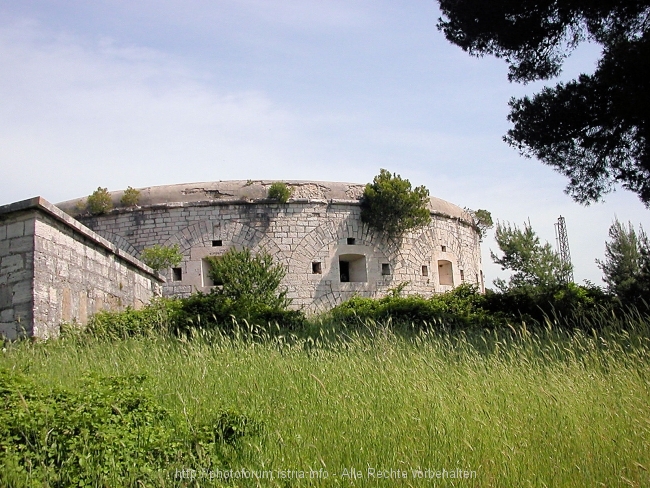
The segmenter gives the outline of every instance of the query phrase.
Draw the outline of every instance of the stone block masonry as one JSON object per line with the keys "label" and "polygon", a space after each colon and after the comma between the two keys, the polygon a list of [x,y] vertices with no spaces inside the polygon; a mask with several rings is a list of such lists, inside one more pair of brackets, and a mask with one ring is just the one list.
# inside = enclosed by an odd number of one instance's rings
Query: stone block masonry
{"label": "stone block masonry", "polygon": [[138,308],[149,302],[153,296],[160,295],[163,278],[134,257],[104,239],[40,197],[0,207],[0,334],[9,339],[29,337],[47,338],[57,336],[61,322],[86,323],[90,315],[100,310],[118,310],[129,306]]}
{"label": "stone block masonry", "polygon": [[[112,193],[115,210],[100,216],[77,215],[77,219],[125,251],[138,257],[145,247],[178,245],[183,253],[183,261],[177,268],[165,270],[167,281],[163,289],[164,295],[186,296],[197,291],[208,292],[213,285],[209,277],[206,257],[221,255],[230,248],[249,248],[255,252],[265,250],[288,270],[284,282],[294,307],[313,313],[324,311],[355,295],[377,297],[385,295],[390,289],[404,284],[403,293],[426,296],[447,291],[465,282],[482,287],[482,279],[479,236],[471,216],[457,206],[436,198],[430,199],[431,222],[427,227],[415,230],[397,240],[381,235],[360,221],[360,199],[364,185],[332,182],[285,182],[292,190],[292,197],[285,205],[265,198],[272,181],[222,181],[146,188],[140,189],[142,198],[139,207],[119,207],[120,192]],[[74,214],[79,200],[58,204],[62,209]]]}

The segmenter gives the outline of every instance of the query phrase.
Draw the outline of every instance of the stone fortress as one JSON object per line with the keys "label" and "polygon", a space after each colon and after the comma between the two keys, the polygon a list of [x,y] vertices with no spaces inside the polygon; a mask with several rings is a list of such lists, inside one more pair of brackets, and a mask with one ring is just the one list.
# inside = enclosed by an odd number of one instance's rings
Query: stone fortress
{"label": "stone fortress", "polygon": [[[403,293],[427,296],[447,291],[462,283],[476,284],[483,291],[480,249],[480,237],[471,215],[460,207],[436,198],[430,200],[431,223],[396,240],[388,238],[360,222],[360,201],[365,185],[329,182],[284,181],[293,193],[285,204],[266,198],[273,180],[250,180],[185,184],[142,188],[137,206],[125,207],[120,204],[121,192],[111,192],[114,209],[103,215],[90,215],[80,212],[85,199],[72,200],[53,206],[39,198],[0,207],[0,332],[8,336],[16,335],[16,307],[12,307],[10,267],[5,262],[12,262],[7,226],[15,222],[17,214],[31,211],[33,219],[56,223],[69,242],[65,252],[59,252],[54,245],[49,251],[37,245],[31,258],[28,251],[22,258],[24,268],[32,268],[32,291],[36,296],[31,310],[48,308],[48,317],[22,315],[28,335],[47,336],[55,334],[56,320],[85,322],[89,314],[100,309],[139,306],[147,300],[142,291],[142,279],[150,283],[148,295],[187,296],[196,291],[208,292],[213,284],[209,278],[206,257],[219,255],[234,247],[268,252],[288,270],[284,282],[293,306],[311,313],[325,311],[353,296],[379,297],[403,283]],[[184,258],[179,266],[163,271],[164,279],[138,260],[142,250],[155,245],[179,246]],[[104,270],[120,283],[114,291],[104,283],[105,292],[98,293],[91,282],[98,277],[83,272],[92,262],[86,259],[75,261],[74,254],[88,255],[87,248],[97,249],[107,262],[90,266],[101,275]],[[60,281],[49,279],[47,287],[37,283],[38,268],[49,269],[63,259],[67,259]],[[126,269],[119,272],[111,270],[118,264]],[[75,281],[91,281],[81,285]]]}

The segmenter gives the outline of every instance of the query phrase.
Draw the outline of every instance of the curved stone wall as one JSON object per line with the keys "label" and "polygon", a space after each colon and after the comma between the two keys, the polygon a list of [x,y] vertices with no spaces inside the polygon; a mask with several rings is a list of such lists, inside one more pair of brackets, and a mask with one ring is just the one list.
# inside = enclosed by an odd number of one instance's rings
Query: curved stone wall
{"label": "curved stone wall", "polygon": [[[345,183],[311,182],[287,182],[294,192],[286,205],[270,201],[265,198],[271,181],[230,181],[144,188],[139,207],[119,208],[120,191],[112,194],[116,209],[103,216],[76,215],[78,220],[120,248],[138,257],[142,250],[155,244],[180,246],[184,258],[179,268],[165,271],[167,282],[163,289],[163,294],[186,296],[197,290],[208,291],[211,285],[204,259],[208,256],[222,254],[232,247],[267,251],[288,270],[285,283],[295,306],[313,312],[326,310],[354,295],[380,296],[402,283],[407,282],[404,292],[426,296],[446,291],[464,282],[482,285],[479,237],[469,215],[457,206],[435,198],[431,199],[432,222],[429,226],[406,235],[399,242],[388,239],[361,223],[359,199],[364,186]],[[58,205],[73,215],[78,201],[69,201]]]}

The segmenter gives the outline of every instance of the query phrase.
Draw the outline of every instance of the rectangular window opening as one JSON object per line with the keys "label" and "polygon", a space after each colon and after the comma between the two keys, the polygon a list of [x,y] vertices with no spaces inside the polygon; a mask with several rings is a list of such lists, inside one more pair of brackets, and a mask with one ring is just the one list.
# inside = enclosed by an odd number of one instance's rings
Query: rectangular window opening
{"label": "rectangular window opening", "polygon": [[422,276],[428,277],[427,276],[429,275],[428,271],[428,267],[427,265],[423,265],[422,268],[421,273],[422,271]]}
{"label": "rectangular window opening", "polygon": [[211,267],[210,263],[208,259],[202,259],[201,264],[201,271],[202,287],[208,287],[215,286],[214,280],[210,277]]}
{"label": "rectangular window opening", "polygon": [[382,275],[387,276],[385,275],[390,275],[390,267],[389,263],[382,263]]}
{"label": "rectangular window opening", "polygon": [[351,237],[347,238],[347,244],[350,245],[355,245],[356,241],[356,239],[354,238],[349,238]]}
{"label": "rectangular window opening", "polygon": [[177,267],[176,268],[172,268],[172,281],[182,281],[183,276],[182,269],[183,268]]}
{"label": "rectangular window opening", "polygon": [[340,280],[342,283],[345,282],[350,282],[350,263],[346,261],[341,261],[339,262],[340,274]]}
{"label": "rectangular window opening", "polygon": [[212,247],[221,247],[223,244],[222,240],[212,240]]}
{"label": "rectangular window opening", "polygon": [[366,256],[362,254],[343,254],[339,256],[340,282],[367,282]]}
{"label": "rectangular window opening", "polygon": [[439,285],[449,285],[454,286],[453,279],[453,267],[451,262],[447,260],[439,260],[438,263]]}
{"label": "rectangular window opening", "polygon": [[312,274],[322,274],[322,267],[321,262],[312,262]]}
{"label": "rectangular window opening", "polygon": [[465,281],[464,270],[459,270],[460,272],[460,278],[462,283],[466,282]]}
{"label": "rectangular window opening", "polygon": [[447,250],[447,246],[446,245],[442,245],[441,247],[441,251],[444,252],[448,251]]}

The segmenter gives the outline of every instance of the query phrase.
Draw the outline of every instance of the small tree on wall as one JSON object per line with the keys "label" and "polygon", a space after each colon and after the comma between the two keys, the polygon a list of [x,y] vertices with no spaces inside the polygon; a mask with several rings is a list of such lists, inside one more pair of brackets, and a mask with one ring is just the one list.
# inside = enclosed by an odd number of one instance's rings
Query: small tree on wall
{"label": "small tree on wall", "polygon": [[389,171],[381,169],[380,174],[375,177],[372,183],[366,185],[361,201],[361,220],[365,223],[379,231],[387,234],[391,237],[399,237],[407,231],[427,225],[431,220],[430,213],[428,208],[429,198],[429,192],[423,185],[413,189],[410,182],[395,174],[391,175]]}
{"label": "small tree on wall", "polygon": [[107,189],[107,188],[98,187],[87,199],[87,208],[90,213],[94,215],[98,215],[103,214],[111,210],[113,207],[111,196]]}
{"label": "small tree on wall", "polygon": [[286,203],[291,195],[291,189],[283,182],[274,182],[270,187],[268,191],[268,198],[276,200],[281,203]]}
{"label": "small tree on wall", "polygon": [[130,207],[138,205],[140,197],[140,191],[129,186],[126,190],[125,189],[121,198],[120,203],[126,207]]}
{"label": "small tree on wall", "polygon": [[159,271],[165,269],[176,266],[181,262],[183,257],[178,244],[173,245],[175,246],[167,246],[155,245],[150,248],[146,248],[142,251],[141,258],[142,261],[155,271]]}
{"label": "small tree on wall", "polygon": [[481,241],[485,238],[487,234],[487,230],[491,229],[494,225],[493,220],[491,214],[488,210],[483,209],[479,209],[475,211],[470,209],[465,209],[470,213],[472,217],[477,230]]}

